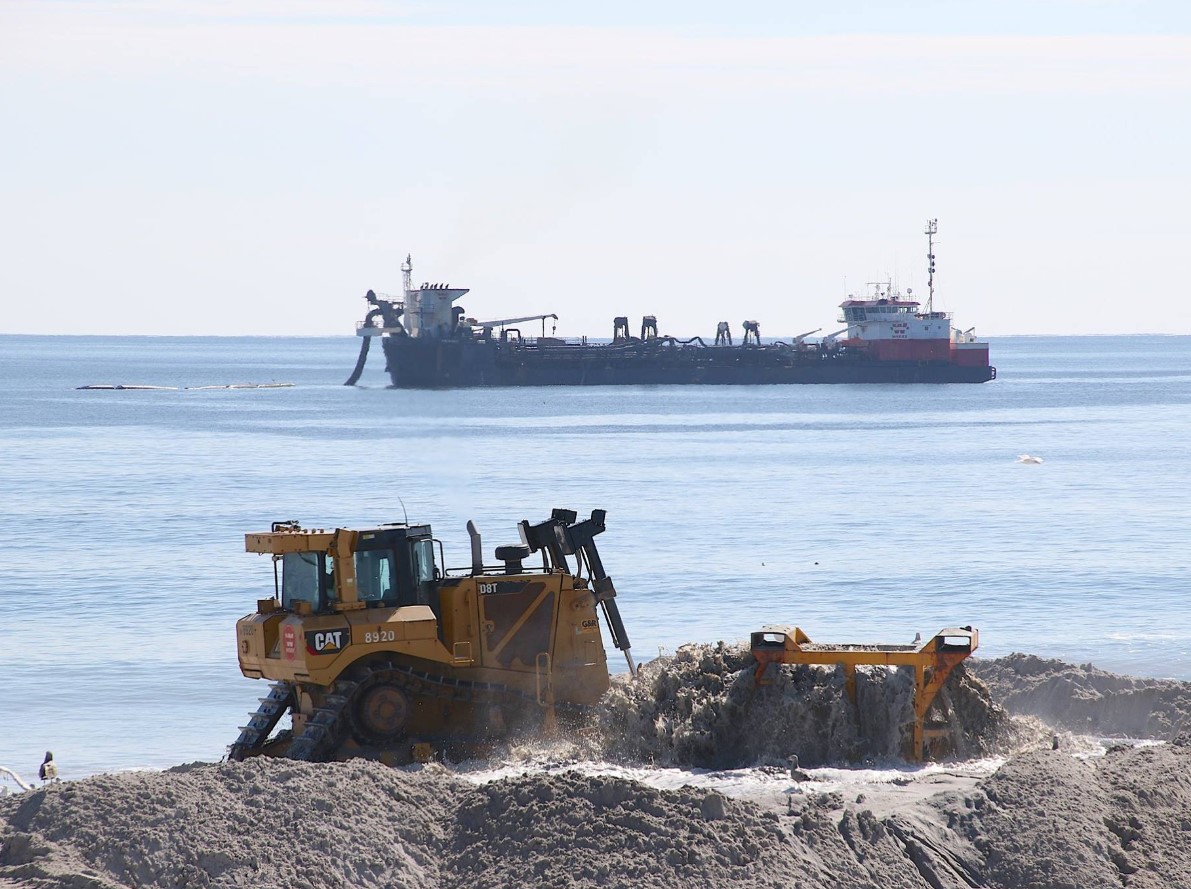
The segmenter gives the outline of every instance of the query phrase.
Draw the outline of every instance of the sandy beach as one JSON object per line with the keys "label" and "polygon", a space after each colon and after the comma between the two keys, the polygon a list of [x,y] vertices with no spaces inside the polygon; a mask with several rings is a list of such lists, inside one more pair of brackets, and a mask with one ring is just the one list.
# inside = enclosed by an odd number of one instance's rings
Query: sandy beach
{"label": "sandy beach", "polygon": [[192,763],[161,772],[130,772],[59,783],[0,799],[0,887],[337,887],[693,886],[986,887],[1021,889],[1191,886],[1191,737],[1183,733],[1191,710],[1191,683],[1133,678],[1025,655],[971,662],[948,686],[964,749],[945,761],[913,765],[896,757],[904,680],[895,671],[873,671],[861,681],[857,707],[846,702],[836,670],[785,667],[777,683],[752,691],[746,652],[722,646],[689,646],[647,665],[637,683],[618,682],[591,729],[574,736],[504,748],[490,760],[391,768],[365,760],[317,765],[262,758],[240,763]]}

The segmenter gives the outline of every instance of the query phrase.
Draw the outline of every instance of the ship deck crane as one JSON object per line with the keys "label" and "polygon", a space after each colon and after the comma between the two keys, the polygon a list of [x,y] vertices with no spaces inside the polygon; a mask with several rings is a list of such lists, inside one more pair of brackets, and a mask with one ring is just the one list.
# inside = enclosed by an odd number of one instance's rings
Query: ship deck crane
{"label": "ship deck crane", "polygon": [[803,342],[808,337],[816,333],[820,332],[823,328],[818,328],[798,335],[792,338],[791,344],[796,346]]}
{"label": "ship deck crane", "polygon": [[470,327],[489,328],[504,327],[511,324],[529,321],[534,321],[541,320],[543,323],[543,336],[545,336],[545,319],[552,319],[556,322],[558,318],[557,314],[550,313],[536,315],[476,322],[469,323]]}

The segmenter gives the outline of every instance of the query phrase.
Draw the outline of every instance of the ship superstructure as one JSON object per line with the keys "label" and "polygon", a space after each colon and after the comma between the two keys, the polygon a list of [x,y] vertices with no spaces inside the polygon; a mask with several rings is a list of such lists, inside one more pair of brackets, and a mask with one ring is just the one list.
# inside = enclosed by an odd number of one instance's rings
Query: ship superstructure
{"label": "ship superstructure", "polygon": [[891,362],[943,362],[962,367],[988,367],[989,343],[977,340],[974,329],[963,331],[953,326],[951,314],[947,312],[922,310],[921,304],[896,290],[890,282],[869,284],[870,292],[866,299],[849,298],[842,303],[839,321],[847,326],[835,335],[844,337],[839,341],[846,347],[863,350],[875,360]]}
{"label": "ship superstructure", "polygon": [[937,232],[937,219],[928,222],[924,233],[928,236],[928,296],[925,308],[911,297],[912,291],[902,294],[891,281],[867,283],[868,293],[865,299],[849,298],[842,303],[839,321],[847,326],[835,334],[844,336],[843,343],[849,347],[864,349],[874,360],[892,362],[944,362],[959,367],[988,367],[989,343],[977,339],[974,329],[962,330],[953,326],[951,313],[933,310],[935,269],[934,236]]}

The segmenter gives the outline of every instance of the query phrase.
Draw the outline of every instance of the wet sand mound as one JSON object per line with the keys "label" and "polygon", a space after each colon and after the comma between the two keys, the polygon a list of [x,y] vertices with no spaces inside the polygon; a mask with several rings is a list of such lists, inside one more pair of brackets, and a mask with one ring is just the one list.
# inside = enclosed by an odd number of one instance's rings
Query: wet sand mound
{"label": "wet sand mound", "polygon": [[1101,758],[1081,759],[1050,749],[1020,755],[970,793],[946,793],[906,811],[879,817],[858,800],[823,793],[777,811],[687,787],[665,792],[625,779],[576,775],[529,775],[471,786],[438,767],[394,769],[370,762],[312,765],[268,760],[92,778],[0,800],[0,885],[97,889],[252,886],[261,889],[341,887],[558,887],[715,885],[728,888],[801,886],[1029,889],[1191,886],[1191,745],[1182,740],[1168,745],[1114,749]]}
{"label": "wet sand mound", "polygon": [[[876,797],[880,789],[822,792],[762,767],[778,794],[731,796],[694,785],[662,790],[627,778],[574,772],[528,773],[476,785],[438,765],[393,769],[371,762],[309,764],[260,758],[249,762],[184,766],[165,772],[106,775],[0,798],[0,885],[56,889],[163,889],[181,886],[323,889],[327,887],[520,887],[675,886],[766,887],[1066,889],[1191,886],[1191,739],[1181,734],[1168,743],[1111,748],[1104,756],[1077,755],[1074,739],[1012,755],[991,777],[933,786],[927,769],[917,795]],[[834,670],[786,668],[775,683],[752,694],[747,654],[722,646],[691,646],[645,670],[644,682],[611,695],[604,728],[622,732],[617,749],[660,762],[755,763],[797,752],[804,762],[889,753],[903,709],[905,680],[884,669],[860,680],[860,707],[845,704],[841,678]],[[1119,678],[1093,669],[1015,656],[979,664],[979,671],[1010,699],[1048,701],[1060,718],[1079,719],[1101,711],[1097,728],[1112,724],[1136,734],[1142,712],[1151,731],[1168,731],[1191,714],[1191,684]],[[956,675],[950,700],[968,743],[982,753],[1007,720],[971,675]]]}
{"label": "wet sand mound", "polygon": [[1102,758],[1082,759],[1051,750],[1029,752],[1008,762],[973,795],[943,807],[958,833],[969,836],[984,863],[982,872],[991,887],[1051,887],[1161,889],[1191,886],[1191,739],[1183,735],[1169,745],[1113,748]]}
{"label": "wet sand mound", "polygon": [[[479,789],[460,809],[458,843],[451,870],[464,884],[503,886],[631,885],[636,886],[789,885],[793,876],[788,843],[776,815],[764,816],[720,795],[687,788],[665,793],[624,779],[566,774],[546,779],[529,775],[490,784]],[[509,849],[532,850],[531,854],[508,854]]]}
{"label": "wet sand mound", "polygon": [[969,661],[973,673],[988,686],[994,698],[1012,714],[1037,717],[1049,725],[1075,732],[1111,737],[1171,739],[1183,731],[1191,730],[1191,683],[1177,681],[1129,677],[1102,671],[1089,664],[1078,666],[1026,654],[1015,653],[1000,659]]}
{"label": "wet sand mound", "polygon": [[20,800],[0,800],[0,879],[33,886],[111,889],[189,886],[321,889],[328,887],[558,886],[562,887],[714,885],[726,887],[791,886],[809,878],[825,884],[845,875],[857,886],[918,885],[906,880],[915,870],[894,838],[867,821],[866,862],[860,862],[828,811],[811,802],[796,815],[761,811],[746,803],[689,788],[662,792],[625,779],[575,775],[524,776],[479,787],[464,784],[440,768],[395,770],[375,763],[309,765],[262,759],[246,763],[201,766],[184,771],[103,776],[32,792]]}
{"label": "wet sand mound", "polygon": [[430,887],[439,885],[439,862],[448,837],[444,828],[456,806],[461,788],[450,778],[423,773],[401,772],[365,762],[310,764],[261,759],[250,763],[188,766],[161,773],[142,772],[106,775],[64,784],[0,802],[8,834],[0,855],[0,876],[38,880],[45,886],[323,886],[334,885]]}
{"label": "wet sand mound", "polygon": [[[845,692],[843,668],[793,665],[770,666],[766,684],[756,687],[753,676],[754,661],[747,648],[721,645],[684,645],[671,657],[659,658],[643,666],[638,681],[618,681],[603,704],[603,728],[612,755],[635,761],[722,769],[769,763],[784,765],[790,755],[797,755],[803,767],[901,757],[909,747],[907,732],[913,721],[913,676],[910,670],[881,667],[857,668],[857,700],[854,706]],[[1010,728],[1006,712],[993,702],[987,689],[961,666],[952,673],[939,700],[948,704],[955,730],[951,749],[960,757],[984,756],[1002,742]]]}

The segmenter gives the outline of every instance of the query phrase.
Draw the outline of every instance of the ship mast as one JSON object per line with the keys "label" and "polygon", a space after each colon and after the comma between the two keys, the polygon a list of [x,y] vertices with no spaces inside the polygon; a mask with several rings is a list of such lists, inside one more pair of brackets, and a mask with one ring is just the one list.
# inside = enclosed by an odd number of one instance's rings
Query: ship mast
{"label": "ship mast", "polygon": [[927,222],[925,232],[928,237],[928,291],[927,314],[933,313],[933,277],[935,270],[935,257],[933,251],[933,238],[937,231],[937,219],[932,219]]}
{"label": "ship mast", "polygon": [[403,289],[407,297],[411,289],[411,283],[412,267],[411,254],[407,254],[406,259],[400,268],[403,273]]}

